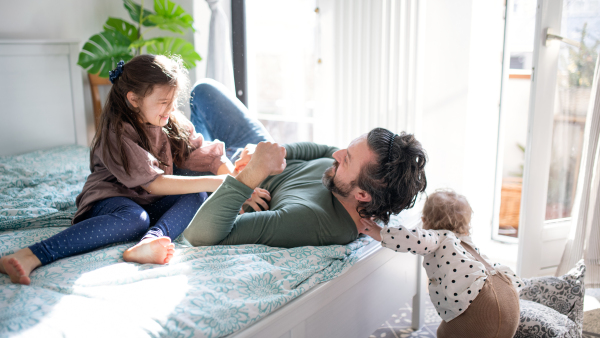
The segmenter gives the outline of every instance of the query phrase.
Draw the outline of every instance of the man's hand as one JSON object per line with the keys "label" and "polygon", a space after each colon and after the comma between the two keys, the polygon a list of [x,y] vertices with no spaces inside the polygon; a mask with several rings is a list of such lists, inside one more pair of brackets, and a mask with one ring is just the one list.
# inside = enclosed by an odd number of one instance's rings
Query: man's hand
{"label": "man's hand", "polygon": [[285,157],[286,153],[286,149],[276,143],[266,142],[260,142],[257,146],[254,154],[246,167],[236,178],[240,182],[253,189],[259,186],[262,181],[271,175],[275,175],[280,173],[285,169],[286,165]]}
{"label": "man's hand", "polygon": [[[258,212],[268,210],[269,208],[268,202],[271,200],[270,194],[267,190],[260,188],[255,188],[250,198],[245,201],[243,205],[248,205]],[[240,215],[244,213],[243,207],[240,211]]]}
{"label": "man's hand", "polygon": [[241,153],[239,158],[235,163],[235,172],[238,173],[242,171],[244,169],[251,159],[256,149],[257,145],[255,144],[247,144],[246,146]]}
{"label": "man's hand", "polygon": [[286,162],[285,158],[286,154],[286,149],[278,144],[270,142],[260,142],[257,146],[253,155],[247,166],[261,173],[266,177],[272,175],[280,174],[286,167]]}
{"label": "man's hand", "polygon": [[360,233],[367,235],[378,241],[382,240],[380,232],[381,232],[382,228],[377,223],[370,219],[361,218],[360,222],[362,226],[359,230]]}

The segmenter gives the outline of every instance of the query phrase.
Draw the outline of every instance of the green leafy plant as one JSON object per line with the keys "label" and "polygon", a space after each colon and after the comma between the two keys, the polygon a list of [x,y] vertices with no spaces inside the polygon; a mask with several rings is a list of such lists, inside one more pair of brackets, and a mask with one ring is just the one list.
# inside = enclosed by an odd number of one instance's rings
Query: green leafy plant
{"label": "green leafy plant", "polygon": [[183,34],[189,29],[193,30],[193,18],[178,5],[168,0],[154,0],[154,12],[144,8],[144,0],[139,5],[131,0],[124,0],[124,6],[128,12],[134,24],[121,19],[109,17],[105,23],[102,32],[92,36],[84,45],[78,59],[78,64],[91,74],[97,74],[101,77],[109,77],[109,71],[115,68],[120,59],[126,62],[145,51],[145,53],[167,55],[179,55],[187,68],[193,68],[201,58],[196,52],[192,44],[179,37],[166,37],[146,38],[148,33],[156,28],[173,32],[179,34]]}

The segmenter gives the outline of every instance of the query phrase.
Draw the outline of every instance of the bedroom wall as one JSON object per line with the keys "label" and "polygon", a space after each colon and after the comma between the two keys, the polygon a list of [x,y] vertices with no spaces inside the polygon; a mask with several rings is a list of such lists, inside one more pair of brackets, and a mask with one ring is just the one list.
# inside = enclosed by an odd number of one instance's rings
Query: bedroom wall
{"label": "bedroom wall", "polygon": [[[0,0],[0,39],[50,40],[74,40],[79,42],[81,47],[89,37],[101,31],[103,24],[109,16],[130,20],[121,0],[60,0],[56,1],[38,0]],[[205,1],[183,0],[175,0],[189,13],[201,13],[200,19],[196,18],[197,34],[189,33],[184,37],[189,41],[198,41],[202,43],[207,40],[208,24],[210,17],[210,11]],[[81,75],[84,86],[84,97],[88,137],[90,142],[94,132],[92,100],[87,75],[82,68]],[[206,56],[206,47],[203,45],[196,48],[201,56]],[[204,60],[199,63],[197,68],[204,70],[205,66]],[[192,70],[190,74],[193,82],[196,77],[196,72]],[[168,34],[158,31],[155,36]],[[194,6],[200,9],[194,12]],[[153,3],[147,0],[146,3]]]}
{"label": "bedroom wall", "polygon": [[416,137],[421,140],[429,156],[427,172],[429,193],[439,188],[451,188],[467,196],[475,212],[473,216],[474,234],[490,235],[492,213],[498,116],[501,73],[503,30],[502,2],[485,2],[473,0],[448,1],[440,0],[429,0],[427,4],[425,37],[423,42],[424,68],[423,110],[419,120]]}

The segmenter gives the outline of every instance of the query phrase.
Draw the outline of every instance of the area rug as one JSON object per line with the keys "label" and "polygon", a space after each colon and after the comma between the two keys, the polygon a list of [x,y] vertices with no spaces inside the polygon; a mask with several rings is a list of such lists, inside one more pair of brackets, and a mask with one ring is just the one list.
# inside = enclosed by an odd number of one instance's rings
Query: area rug
{"label": "area rug", "polygon": [[387,320],[381,325],[381,327],[371,334],[368,338],[394,338],[417,337],[435,338],[437,329],[442,319],[439,316],[430,300],[426,298],[425,303],[425,311],[424,326],[417,330],[413,330],[411,327],[412,313],[412,307],[408,304],[406,304],[397,311]]}
{"label": "area rug", "polygon": [[583,337],[600,337],[600,309],[593,310],[584,312],[583,329]]}
{"label": "area rug", "polygon": [[[408,304],[406,304],[393,314],[374,332],[368,338],[396,338],[419,337],[436,338],[437,329],[441,320],[431,302],[427,299],[425,302],[425,313],[424,326],[417,330],[411,329],[412,307]],[[584,321],[582,338],[600,338],[600,309],[599,309],[584,312]]]}

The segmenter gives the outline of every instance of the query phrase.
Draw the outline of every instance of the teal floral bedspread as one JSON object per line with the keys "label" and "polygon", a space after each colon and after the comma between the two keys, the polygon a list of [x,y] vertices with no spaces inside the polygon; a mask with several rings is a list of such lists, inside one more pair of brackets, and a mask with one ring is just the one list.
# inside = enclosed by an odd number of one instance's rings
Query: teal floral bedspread
{"label": "teal floral bedspread", "polygon": [[89,166],[89,148],[73,145],[54,148],[49,150],[38,151],[21,155],[0,157],[0,230],[7,229],[17,229],[53,226],[69,226],[76,210],[75,199],[80,192],[90,171]]}
{"label": "teal floral bedspread", "polygon": [[[36,269],[31,276],[32,281],[30,286],[13,285],[6,275],[0,274],[0,337],[111,337],[115,336],[186,337],[222,337],[247,327],[318,284],[338,276],[352,266],[370,240],[365,238],[345,246],[305,247],[286,249],[258,245],[191,247],[177,241],[175,257],[167,266],[123,262],[122,253],[131,243],[114,245],[85,254],[64,259]],[[63,147],[47,151],[0,159],[1,182],[0,255],[8,254],[58,233],[69,225],[74,211],[74,201],[89,171],[87,150],[79,147]]]}

